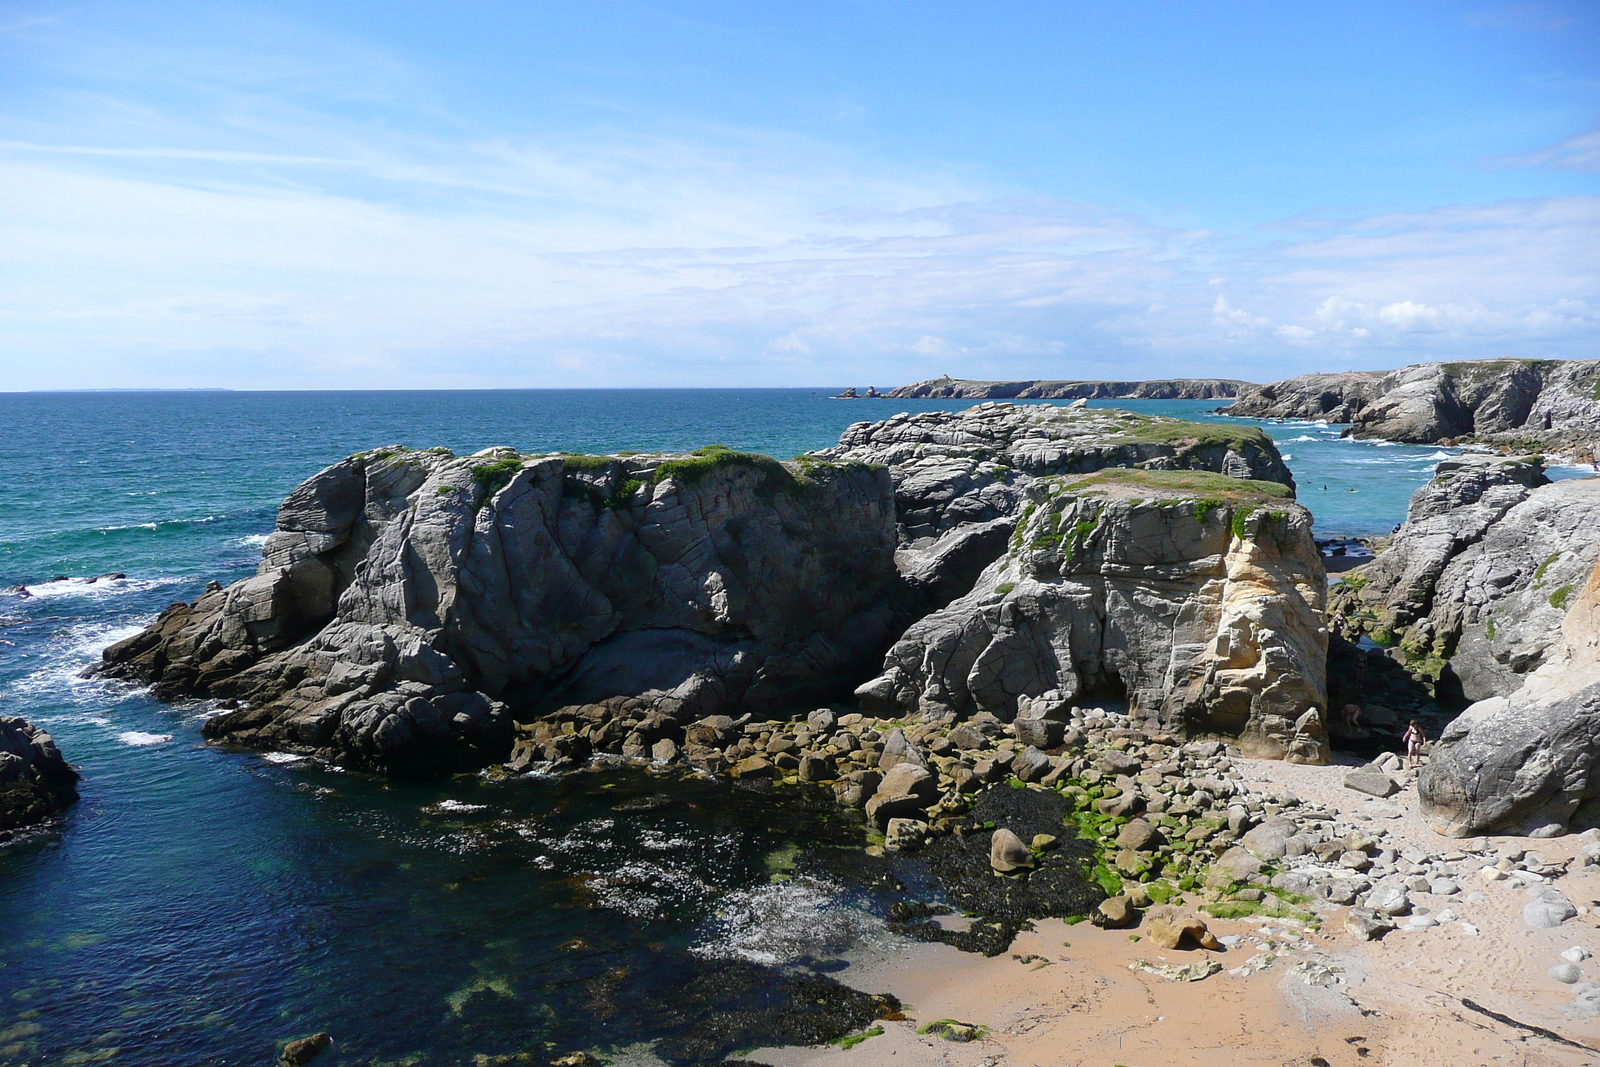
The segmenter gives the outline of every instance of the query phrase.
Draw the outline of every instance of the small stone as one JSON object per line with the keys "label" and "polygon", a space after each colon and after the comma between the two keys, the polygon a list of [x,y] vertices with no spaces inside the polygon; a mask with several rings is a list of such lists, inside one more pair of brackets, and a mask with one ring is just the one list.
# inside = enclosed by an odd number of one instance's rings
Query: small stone
{"label": "small stone", "polygon": [[800,780],[806,782],[822,782],[831,780],[836,777],[836,773],[833,762],[825,756],[810,754],[799,757],[798,772]]}
{"label": "small stone", "polygon": [[1340,865],[1348,869],[1362,872],[1371,866],[1371,858],[1364,852],[1351,850],[1344,852],[1339,859]]}
{"label": "small stone", "polygon": [[1034,836],[1031,843],[1031,849],[1035,852],[1041,852],[1050,849],[1057,843],[1058,839],[1055,835],[1041,833]]}
{"label": "small stone", "polygon": [[669,738],[663,738],[652,745],[651,756],[653,761],[659,763],[671,763],[677,758],[679,749],[677,743]]}
{"label": "small stone", "polygon": [[1009,873],[1034,868],[1035,860],[1028,848],[1015,833],[1005,828],[1000,828],[994,831],[991,839],[990,862],[992,869],[1002,873]]}
{"label": "small stone", "polygon": [[1549,977],[1560,983],[1571,985],[1581,980],[1581,970],[1575,963],[1565,962],[1551,967],[1547,972]]}
{"label": "small stone", "polygon": [[1479,936],[1480,931],[1477,927],[1471,924],[1462,922],[1458,927],[1465,935],[1474,937]]}
{"label": "small stone", "polygon": [[1447,896],[1456,894],[1460,892],[1460,885],[1452,879],[1445,878],[1436,880],[1431,883],[1429,891],[1435,896]]}
{"label": "small stone", "polygon": [[1561,953],[1561,957],[1566,961],[1575,964],[1579,964],[1593,956],[1588,950],[1580,946],[1573,946]]}

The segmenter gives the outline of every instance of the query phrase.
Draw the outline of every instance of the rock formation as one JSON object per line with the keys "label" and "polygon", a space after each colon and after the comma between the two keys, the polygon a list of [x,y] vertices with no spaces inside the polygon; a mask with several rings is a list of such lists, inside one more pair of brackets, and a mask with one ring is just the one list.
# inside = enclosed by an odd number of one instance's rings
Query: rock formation
{"label": "rock formation", "polygon": [[1326,580],[1307,511],[1291,502],[1287,486],[1194,472],[1109,469],[1089,476],[1036,479],[1006,552],[985,570],[970,593],[913,624],[887,654],[884,673],[856,690],[865,708],[941,721],[986,711],[998,718],[1065,718],[1071,704],[1107,688],[1126,695],[1134,721],[1192,736],[1227,736],[1250,755],[1318,763],[1329,759],[1323,720],[1327,632],[1323,624]]}
{"label": "rock formation", "polygon": [[[355,456],[310,478],[285,501],[256,576],[168,609],[150,629],[105,651],[104,672],[151,681],[164,699],[193,693],[223,699],[229,710],[205,725],[207,736],[310,754],[381,772],[473,767],[505,759],[517,734],[513,764],[580,759],[595,750],[666,761],[723,748],[740,714],[783,715],[816,700],[844,696],[875,672],[898,634],[914,643],[950,624],[939,609],[998,600],[1042,637],[1032,660],[1000,632],[976,650],[991,681],[935,680],[930,658],[916,692],[952,694],[894,705],[932,715],[994,710],[1008,719],[1030,701],[1122,683],[1142,714],[1170,729],[1228,734],[1258,752],[1320,759],[1321,568],[1305,513],[1292,504],[1292,481],[1271,441],[1257,430],[1102,411],[988,403],[960,414],[934,412],[851,426],[837,446],[787,464],[714,446],[692,455],[531,456],[496,448],[466,458],[391,448]],[[1073,530],[1104,509],[1104,529],[1083,545],[1054,528],[1071,500]],[[734,769],[747,776],[786,769],[766,756]]]}
{"label": "rock formation", "polygon": [[1406,522],[1374,561],[1351,571],[1332,589],[1330,606],[1335,628],[1352,641],[1364,636],[1393,649],[1408,666],[1450,687],[1459,684],[1461,697],[1470,702],[1515,691],[1558,642],[1571,597],[1600,553],[1600,479],[1549,481],[1536,457],[1463,456],[1440,462],[1433,480],[1413,493]]}
{"label": "rock formation", "polygon": [[66,762],[49,733],[17,717],[0,717],[0,842],[9,839],[16,831],[29,828],[49,820],[77,798],[76,785],[78,775]]}
{"label": "rock formation", "polygon": [[1028,380],[1024,381],[985,381],[942,377],[898,387],[882,395],[888,398],[909,399],[1210,399],[1237,397],[1255,387],[1252,383],[1226,379],[1186,379],[1139,381],[1067,381]]}
{"label": "rock formation", "polygon": [[105,650],[105,672],[152,681],[163,698],[191,693],[244,701],[246,706],[207,722],[207,735],[323,756],[358,767],[388,772],[476,766],[505,757],[513,736],[509,700],[522,710],[628,694],[669,716],[761,709],[832,696],[891,639],[889,599],[895,581],[893,499],[887,473],[861,465],[810,461],[789,465],[715,446],[692,456],[531,456],[496,448],[468,457],[390,449],[354,456],[310,478],[285,500],[257,576],[169,608],[149,630]]}
{"label": "rock formation", "polygon": [[1473,703],[1436,742],[1418,782],[1423,816],[1439,833],[1463,836],[1484,832],[1553,836],[1576,824],[1591,826],[1600,823],[1600,568],[1598,564],[1575,592],[1562,624],[1560,640],[1518,691]]}
{"label": "rock formation", "polygon": [[1224,411],[1230,414],[1250,417],[1304,419],[1350,424],[1349,436],[1419,443],[1435,443],[1473,439],[1519,448],[1532,446],[1591,451],[1600,437],[1600,361],[1492,360],[1418,364],[1393,371],[1305,375],[1250,389]]}

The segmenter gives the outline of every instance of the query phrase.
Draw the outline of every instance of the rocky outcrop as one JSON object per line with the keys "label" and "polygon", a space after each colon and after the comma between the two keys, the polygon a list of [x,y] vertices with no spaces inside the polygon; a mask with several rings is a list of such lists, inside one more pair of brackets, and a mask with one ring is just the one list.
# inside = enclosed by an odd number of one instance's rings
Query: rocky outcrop
{"label": "rocky outcrop", "polygon": [[1252,417],[1304,419],[1350,424],[1349,436],[1419,443],[1439,443],[1472,439],[1509,446],[1591,450],[1600,434],[1600,361],[1491,360],[1413,365],[1396,371],[1306,375],[1254,388],[1224,410],[1229,414]]}
{"label": "rocky outcrop", "polygon": [[[884,651],[912,622],[970,592],[1038,511],[1058,514],[1061,485],[1104,500],[1110,513],[1099,572],[1056,597],[1028,587],[1040,632],[1093,625],[1111,636],[1097,646],[1075,637],[1080,660],[1039,667],[1025,684],[1003,671],[1008,719],[1022,700],[1120,678],[1160,723],[1241,737],[1256,750],[1315,758],[1320,714],[1285,672],[1314,679],[1288,645],[1316,641],[1322,607],[1297,592],[1299,535],[1310,532],[1277,449],[1259,430],[1085,409],[987,403],[962,413],[934,412],[851,426],[837,447],[784,463],[715,446],[692,455],[530,456],[499,448],[469,456],[390,449],[355,456],[312,477],[286,500],[256,576],[167,609],[150,629],[105,651],[105,673],[150,681],[163,699],[193,694],[223,699],[226,711],[203,727],[208,737],[311,754],[379,772],[476,767],[511,756],[512,764],[577,761],[596,751],[671,761],[684,748],[707,745],[686,724],[785,711],[846,694],[880,669]],[[1186,500],[1204,534],[1186,528],[1171,545],[1123,544],[1122,515],[1148,540],[1147,521],[1164,514]],[[1249,519],[1236,501],[1284,501],[1268,518]],[[989,696],[948,706],[954,714],[991,708]],[[1029,548],[1062,541],[1054,532],[1031,531]],[[1110,501],[1132,485],[1150,501]],[[1259,612],[1245,604],[1247,588],[1266,594]],[[1043,560],[1026,578],[1049,582]],[[1074,619],[1089,603],[1098,621]]]}
{"label": "rocky outcrop", "polygon": [[18,832],[44,823],[58,814],[77,798],[76,784],[78,775],[62,756],[50,734],[20,718],[0,716],[0,841],[8,840]]}
{"label": "rocky outcrop", "polygon": [[1561,639],[1518,691],[1476,702],[1448,727],[1434,747],[1418,781],[1423,816],[1437,832],[1459,836],[1488,832],[1552,836],[1576,827],[1600,824],[1600,566],[1596,566],[1574,593],[1561,627]]}
{"label": "rocky outcrop", "polygon": [[1029,483],[1028,501],[1005,553],[985,570],[970,593],[913,624],[887,654],[882,674],[856,691],[865,708],[941,721],[987,712],[998,718],[1065,718],[1073,704],[1098,692],[1125,693],[1134,721],[1191,735],[1233,737],[1248,754],[1324,763],[1329,755],[1324,733],[1325,575],[1311,532],[1311,518],[1281,483],[1237,480],[1214,474],[1124,469],[1083,477],[1045,477]]}
{"label": "rocky outcrop", "polygon": [[479,766],[506,757],[512,742],[512,712],[628,695],[670,719],[771,708],[830,696],[864,671],[891,638],[889,598],[896,583],[893,496],[886,471],[815,460],[789,465],[715,446],[687,456],[528,456],[502,448],[459,459],[446,451],[383,450],[352,457],[310,478],[285,500],[256,576],[168,609],[149,630],[105,650],[105,673],[151,681],[162,698],[199,693],[244,705],[207,722],[207,736],[323,756],[355,767],[388,772]]}
{"label": "rocky outcrop", "polygon": [[1352,642],[1368,636],[1414,670],[1440,682],[1447,695],[1473,701],[1514,692],[1558,643],[1571,598],[1600,553],[1600,479],[1574,479],[1550,483],[1536,457],[1490,457],[1467,455],[1440,462],[1433,480],[1413,494],[1406,522],[1374,561],[1345,574],[1331,592],[1330,606],[1335,628]]}
{"label": "rocky outcrop", "polygon": [[1254,427],[1206,424],[1082,406],[1018,405],[991,402],[957,413],[938,411],[895,415],[883,421],[855,423],[842,434],[838,445],[809,455],[830,462],[881,464],[889,469],[894,485],[901,545],[919,552],[938,552],[935,543],[953,531],[969,537],[975,524],[1014,517],[1024,507],[1028,487],[1041,477],[1090,474],[1108,467],[1208,471],[1235,478],[1277,482],[1293,488],[1293,479],[1269,437]]}
{"label": "rocky outcrop", "polygon": [[1141,381],[1069,381],[1065,380],[987,381],[943,377],[898,387],[882,395],[888,398],[910,399],[1211,399],[1236,397],[1255,387],[1252,383],[1227,379],[1184,379]]}

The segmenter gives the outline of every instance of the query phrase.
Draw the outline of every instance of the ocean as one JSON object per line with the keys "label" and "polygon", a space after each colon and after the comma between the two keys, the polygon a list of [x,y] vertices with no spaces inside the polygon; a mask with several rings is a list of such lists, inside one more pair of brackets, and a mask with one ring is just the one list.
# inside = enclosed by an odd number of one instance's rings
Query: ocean
{"label": "ocean", "polygon": [[[858,831],[824,805],[807,811],[714,783],[670,782],[639,772],[493,783],[475,774],[436,782],[383,782],[302,761],[216,749],[199,741],[205,703],[160,704],[136,687],[79,677],[106,644],[138,631],[166,604],[251,574],[281,498],[302,479],[349,453],[383,444],[586,451],[687,449],[713,442],[784,457],[832,444],[847,425],[905,410],[962,409],[971,402],[830,400],[831,389],[293,393],[215,392],[0,394],[0,711],[46,726],[82,773],[81,798],[58,836],[0,850],[0,1063],[257,1064],[270,1061],[275,1040],[327,1030],[338,1042],[319,1064],[471,1064],[476,1057],[593,1046],[686,1062],[674,1042],[700,1018],[681,991],[711,974],[725,1003],[768,1003],[784,968],[894,950],[876,870],[860,858]],[[1283,450],[1321,537],[1383,535],[1403,518],[1407,498],[1453,450],[1340,440],[1337,429],[1310,423],[1263,424]],[[1215,401],[1093,403],[1208,420]]]}

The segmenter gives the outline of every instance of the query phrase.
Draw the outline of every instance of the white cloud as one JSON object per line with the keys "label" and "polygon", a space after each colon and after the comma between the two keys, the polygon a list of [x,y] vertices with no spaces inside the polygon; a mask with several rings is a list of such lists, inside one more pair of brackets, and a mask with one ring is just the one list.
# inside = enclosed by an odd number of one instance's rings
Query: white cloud
{"label": "white cloud", "polygon": [[1591,173],[1600,173],[1600,128],[1574,135],[1551,147],[1521,154],[1493,157],[1483,160],[1484,165],[1510,168],[1547,167]]}

